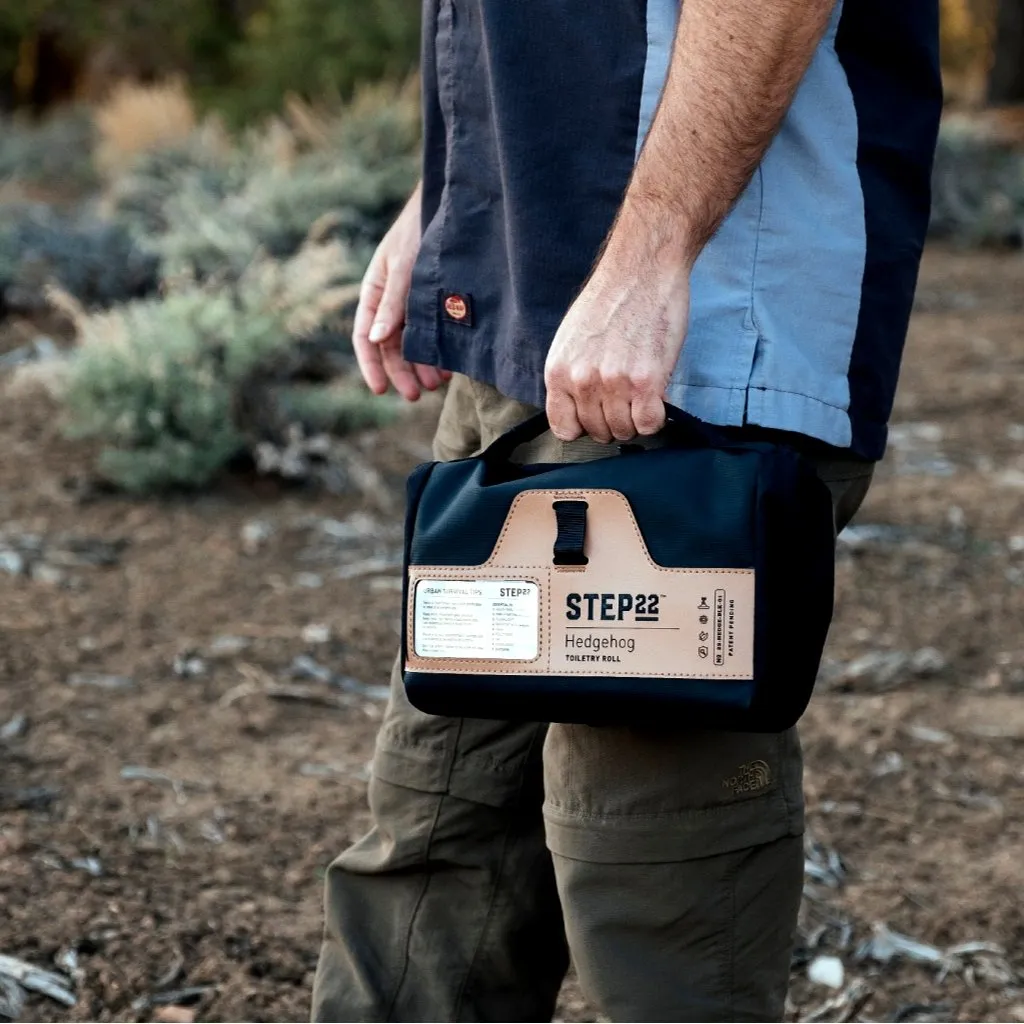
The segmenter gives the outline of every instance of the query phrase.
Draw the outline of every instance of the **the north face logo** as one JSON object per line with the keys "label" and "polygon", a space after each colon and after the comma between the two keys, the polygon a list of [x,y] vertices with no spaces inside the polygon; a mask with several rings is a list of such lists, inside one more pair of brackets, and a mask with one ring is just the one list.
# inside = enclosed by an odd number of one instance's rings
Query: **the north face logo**
{"label": "the north face logo", "polygon": [[754,760],[739,767],[735,775],[722,779],[722,785],[737,795],[754,792],[765,788],[771,784],[772,779],[771,770],[768,764],[762,760]]}

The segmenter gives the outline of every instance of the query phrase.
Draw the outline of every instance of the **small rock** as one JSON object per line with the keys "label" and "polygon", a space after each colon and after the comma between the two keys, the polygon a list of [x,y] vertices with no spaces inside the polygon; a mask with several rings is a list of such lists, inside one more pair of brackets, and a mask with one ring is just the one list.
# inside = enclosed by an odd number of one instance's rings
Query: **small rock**
{"label": "small rock", "polygon": [[966,524],[966,516],[964,510],[958,506],[951,506],[947,511],[947,521],[950,527],[955,530],[963,530]]}
{"label": "small rock", "polygon": [[329,626],[325,624],[309,624],[302,628],[301,635],[302,639],[305,643],[312,644],[322,644],[328,642],[331,636],[331,631]]}
{"label": "small rock", "polygon": [[1018,553],[1024,552],[1024,535],[1014,535],[1009,538],[1008,547],[1011,552]]}
{"label": "small rock", "polygon": [[1007,469],[996,475],[996,482],[1001,486],[1018,489],[1024,489],[1024,471],[1013,469]]}
{"label": "small rock", "polygon": [[841,989],[844,983],[845,974],[844,965],[838,957],[822,955],[815,958],[808,966],[808,978],[812,983],[836,990]]}
{"label": "small rock", "polygon": [[152,1020],[158,1024],[194,1024],[196,1012],[194,1008],[175,1005],[157,1006],[152,1012]]}
{"label": "small rock", "polygon": [[884,777],[902,772],[904,768],[904,760],[901,754],[896,751],[889,751],[877,762],[873,768],[872,773],[875,777]]}
{"label": "small rock", "polygon": [[839,681],[843,683],[868,682],[878,687],[884,688],[895,684],[905,672],[911,659],[905,651],[871,651],[854,659],[841,668],[839,674]]}
{"label": "small rock", "polygon": [[22,574],[25,569],[25,561],[22,555],[18,552],[11,549],[0,549],[0,571],[5,572],[12,576],[17,576]]}
{"label": "small rock", "polygon": [[205,820],[199,824],[198,830],[201,836],[209,842],[218,845],[225,841],[225,837],[223,832],[215,822],[211,820]]}
{"label": "small rock", "polygon": [[899,544],[904,538],[904,533],[900,528],[884,524],[850,524],[838,535],[837,543],[848,548],[857,549],[873,545],[888,546]]}
{"label": "small rock", "polygon": [[943,730],[919,724],[912,724],[906,730],[907,734],[920,741],[935,744],[943,744],[953,741],[953,736],[949,733]]}
{"label": "small rock", "polygon": [[135,688],[135,680],[126,676],[86,672],[81,672],[70,675],[66,683],[73,687],[92,687],[109,690],[126,690]]}
{"label": "small rock", "polygon": [[327,518],[320,521],[320,531],[337,541],[351,541],[375,537],[381,530],[380,524],[372,517],[364,513],[355,513],[343,521]]}
{"label": "small rock", "polygon": [[54,964],[72,978],[77,981],[81,981],[84,975],[80,965],[78,951],[73,947],[66,947],[57,953],[54,957]]}
{"label": "small rock", "polygon": [[19,738],[28,732],[29,722],[27,717],[23,712],[15,715],[0,727],[0,741],[10,741]]}
{"label": "small rock", "polygon": [[240,532],[241,544],[243,552],[248,555],[255,555],[273,534],[274,530],[273,524],[266,520],[251,520],[243,525]]}
{"label": "small rock", "polygon": [[68,863],[74,869],[83,871],[93,877],[101,877],[103,873],[102,863],[95,857],[90,856],[84,857],[72,858]]}
{"label": "small rock", "polygon": [[1024,424],[1012,424],[1007,427],[1006,434],[1008,438],[1013,441],[1024,442]]}
{"label": "small rock", "polygon": [[912,447],[922,444],[935,444],[943,440],[943,430],[939,424],[932,422],[909,422],[907,423],[892,424],[889,429],[889,442],[893,447],[900,448]]}
{"label": "small rock", "polygon": [[404,584],[402,577],[384,576],[386,577],[375,577],[369,581],[369,588],[371,592],[383,592],[402,591]]}
{"label": "small rock", "polygon": [[62,569],[44,562],[36,562],[31,567],[30,574],[32,579],[37,582],[53,586],[57,586],[63,583],[66,578],[66,574]]}
{"label": "small rock", "polygon": [[223,657],[238,655],[252,644],[250,639],[244,637],[229,635],[222,635],[215,638],[210,644],[209,652],[212,656]]}
{"label": "small rock", "polygon": [[41,360],[56,359],[62,356],[61,350],[56,344],[53,339],[45,335],[39,335],[33,340],[34,353],[36,357]]}
{"label": "small rock", "polygon": [[318,589],[322,587],[324,582],[323,577],[318,574],[310,572],[299,572],[294,579],[295,585],[303,588],[312,589]]}
{"label": "small rock", "polygon": [[204,674],[207,669],[205,661],[193,651],[185,651],[175,656],[172,666],[174,673],[180,678],[195,678]]}
{"label": "small rock", "polygon": [[948,477],[956,474],[956,466],[951,460],[941,454],[933,455],[908,454],[898,463],[896,471],[898,475],[932,475],[942,477]]}
{"label": "small rock", "polygon": [[923,677],[936,675],[944,671],[947,666],[947,660],[940,650],[933,647],[925,647],[915,651],[910,660],[910,669],[915,675]]}

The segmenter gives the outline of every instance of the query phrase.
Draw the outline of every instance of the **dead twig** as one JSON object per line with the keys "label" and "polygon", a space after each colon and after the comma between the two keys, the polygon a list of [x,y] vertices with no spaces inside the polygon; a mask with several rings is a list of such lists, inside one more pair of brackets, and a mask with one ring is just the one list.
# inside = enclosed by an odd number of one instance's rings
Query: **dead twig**
{"label": "dead twig", "polygon": [[279,684],[265,670],[249,663],[241,663],[238,667],[239,673],[247,680],[231,689],[221,697],[219,703],[220,707],[229,707],[238,701],[250,696],[263,696],[271,699],[300,702],[338,709],[348,709],[358,705],[359,701],[351,694],[325,691],[319,687],[307,686],[296,684]]}
{"label": "dead twig", "polygon": [[832,1020],[836,1022],[851,1022],[875,993],[862,979],[855,979],[845,989],[799,1019],[808,1024],[825,1021],[833,1013],[837,1014]]}
{"label": "dead twig", "polygon": [[0,974],[14,981],[24,989],[42,994],[69,1007],[76,1006],[77,999],[71,991],[69,979],[63,975],[38,968],[29,963],[7,955],[0,954]]}

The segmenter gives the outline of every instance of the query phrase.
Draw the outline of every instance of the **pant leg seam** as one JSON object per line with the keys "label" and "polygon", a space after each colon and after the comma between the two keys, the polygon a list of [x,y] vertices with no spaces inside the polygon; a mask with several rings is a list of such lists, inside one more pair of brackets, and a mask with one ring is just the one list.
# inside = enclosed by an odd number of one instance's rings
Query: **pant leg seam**
{"label": "pant leg seam", "polygon": [[[468,966],[454,1006],[454,1020],[460,1020],[463,1006],[477,960],[485,942],[492,919],[509,850],[511,827],[511,823],[505,833],[500,857],[479,938]],[[538,733],[542,727],[538,727],[528,748],[517,789],[517,802],[521,798],[531,754],[537,746]]]}
{"label": "pant leg seam", "polygon": [[737,920],[737,881],[740,865],[740,858],[736,858],[734,865],[729,878],[729,909],[727,961],[728,966],[727,977],[727,989],[728,1020],[738,1020],[736,1013],[736,942]]}
{"label": "pant leg seam", "polygon": [[[402,967],[385,1015],[385,1021],[391,1021],[407,974],[411,956],[411,944],[416,922],[431,881],[431,875],[428,871],[425,877],[408,925]],[[424,850],[423,858],[425,863],[429,863],[431,848],[438,825],[445,796],[443,792],[439,797]],[[458,729],[453,743],[446,775],[445,790],[447,791],[453,771],[458,744],[464,725],[464,719],[459,719]]]}

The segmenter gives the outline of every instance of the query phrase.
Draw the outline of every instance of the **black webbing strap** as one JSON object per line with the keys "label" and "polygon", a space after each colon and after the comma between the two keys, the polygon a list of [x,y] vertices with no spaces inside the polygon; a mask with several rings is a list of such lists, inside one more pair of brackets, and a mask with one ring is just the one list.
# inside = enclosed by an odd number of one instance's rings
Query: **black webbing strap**
{"label": "black webbing strap", "polygon": [[586,516],[588,502],[580,500],[561,500],[553,503],[557,527],[557,533],[553,549],[553,564],[558,565],[586,565],[588,560],[584,552],[584,546],[586,531]]}

